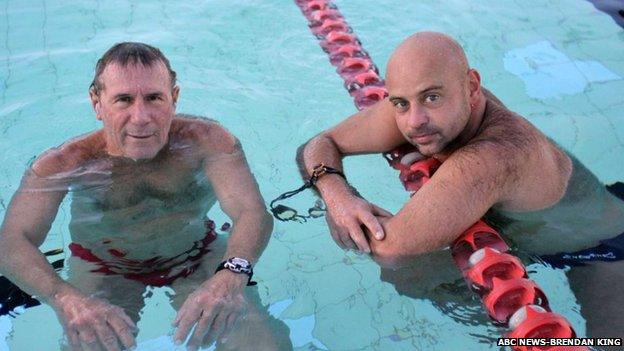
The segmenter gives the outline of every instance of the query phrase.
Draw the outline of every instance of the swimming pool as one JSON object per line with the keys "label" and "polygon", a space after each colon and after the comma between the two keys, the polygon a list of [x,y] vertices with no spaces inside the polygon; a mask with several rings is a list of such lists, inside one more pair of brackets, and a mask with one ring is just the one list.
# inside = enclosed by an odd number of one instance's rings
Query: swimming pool
{"label": "swimming pool", "polygon": [[[294,3],[287,1],[249,1],[234,5],[231,1],[159,2],[83,2],[5,1],[0,2],[1,77],[0,137],[0,205],[3,213],[29,160],[47,148],[98,127],[86,95],[95,61],[113,43],[125,40],[145,41],[161,48],[178,73],[181,95],[177,111],[214,117],[240,138],[266,201],[301,184],[293,157],[297,146],[356,110]],[[611,18],[584,1],[537,2],[531,1],[412,3],[382,0],[366,2],[335,1],[382,71],[393,48],[410,33],[426,29],[444,31],[457,39],[464,47],[472,66],[480,70],[484,85],[580,159],[606,184],[621,180],[624,173],[623,74],[624,32]],[[476,350],[497,349],[493,342],[502,332],[487,321],[477,300],[450,265],[447,275],[431,262],[444,262],[444,257],[432,258],[424,270],[416,299],[400,295],[392,285],[380,279],[380,269],[366,257],[341,252],[332,242],[322,219],[305,224],[276,223],[272,239],[256,269],[262,303],[288,326],[295,349],[362,350]],[[0,350],[57,350],[62,331],[52,310],[44,305],[18,311],[16,318],[0,317]],[[395,212],[408,197],[392,172],[380,156],[366,156],[347,160],[345,170],[362,195]],[[139,350],[172,350],[169,322],[175,314],[166,301],[166,288],[149,288],[140,324]],[[580,335],[584,335],[584,321],[563,272],[533,264],[532,276],[548,294],[553,309],[566,316]],[[68,205],[64,203],[42,250],[67,246]],[[288,203],[306,209],[314,198],[309,193]],[[227,219],[216,208],[209,213],[219,225]],[[425,285],[433,276],[441,279]]]}

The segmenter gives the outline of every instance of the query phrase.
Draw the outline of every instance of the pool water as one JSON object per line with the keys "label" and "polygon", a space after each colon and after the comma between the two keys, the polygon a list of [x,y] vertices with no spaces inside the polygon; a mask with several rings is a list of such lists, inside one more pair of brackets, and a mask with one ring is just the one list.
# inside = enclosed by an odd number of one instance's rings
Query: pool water
{"label": "pool water", "polygon": [[[235,2],[221,0],[180,2],[0,0],[0,186],[0,210],[3,215],[29,161],[46,149],[99,127],[86,96],[97,58],[114,43],[121,41],[143,41],[162,49],[177,72],[181,89],[178,111],[215,118],[240,139],[266,201],[301,184],[294,158],[297,146],[356,111],[339,78],[307,28],[306,21],[293,1],[271,0]],[[382,71],[392,50],[408,35],[419,30],[440,30],[456,38],[466,51],[471,65],[481,73],[483,84],[513,110],[521,114],[583,162],[606,184],[624,179],[624,32],[610,16],[597,10],[591,3],[579,0],[543,1],[461,1],[427,2],[338,0],[334,1]],[[476,296],[471,294],[457,272],[443,272],[448,256],[426,258],[421,279],[403,283],[414,287],[412,298],[399,293],[402,289],[380,279],[380,268],[367,257],[341,251],[332,241],[322,218],[303,224],[277,222],[270,243],[256,269],[259,294],[270,313],[288,326],[295,350],[496,350],[495,339],[505,331],[489,323]],[[12,316],[0,316],[0,350],[57,350],[63,333],[52,310],[45,305],[13,311]],[[408,199],[396,176],[379,154],[348,159],[344,165],[350,180],[365,197],[394,212]],[[169,324],[176,314],[167,302],[167,288],[147,288],[138,339],[138,350],[173,350]],[[563,272],[535,264],[530,266],[531,276],[545,291],[553,309],[566,317],[581,337],[586,325]],[[68,202],[64,202],[42,250],[68,247]],[[315,201],[310,193],[289,200],[289,205],[305,210]],[[228,219],[216,208],[208,213],[220,225]]]}

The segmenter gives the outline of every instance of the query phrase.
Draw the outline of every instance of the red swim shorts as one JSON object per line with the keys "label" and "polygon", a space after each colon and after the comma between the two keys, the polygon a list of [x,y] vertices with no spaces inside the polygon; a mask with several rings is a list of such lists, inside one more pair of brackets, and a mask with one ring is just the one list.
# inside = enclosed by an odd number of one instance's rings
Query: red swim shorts
{"label": "red swim shorts", "polygon": [[[163,258],[158,256],[145,260],[133,260],[124,258],[125,254],[115,249],[110,249],[108,253],[120,259],[112,261],[105,261],[97,257],[88,249],[76,243],[72,243],[68,246],[73,255],[89,262],[97,264],[100,267],[91,271],[111,275],[121,275],[126,278],[157,287],[169,285],[178,278],[187,276],[194,272],[199,266],[201,262],[200,259],[211,250],[208,249],[209,244],[216,239],[215,226],[214,222],[210,220],[205,220],[206,235],[203,239],[196,241],[190,249],[176,256],[168,258]],[[185,259],[179,260],[185,256]]]}

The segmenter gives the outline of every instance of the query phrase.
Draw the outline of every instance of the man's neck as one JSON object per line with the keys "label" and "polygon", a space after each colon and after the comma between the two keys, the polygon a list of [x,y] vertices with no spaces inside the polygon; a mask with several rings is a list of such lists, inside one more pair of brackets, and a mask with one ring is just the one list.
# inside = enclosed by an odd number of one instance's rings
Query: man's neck
{"label": "man's neck", "polygon": [[477,135],[484,119],[487,105],[487,100],[483,93],[481,93],[479,100],[475,107],[471,109],[469,120],[463,131],[443,150],[439,153],[432,156],[442,162],[445,160],[456,150],[464,146]]}
{"label": "man's neck", "polygon": [[156,163],[167,157],[171,148],[170,146],[171,138],[171,130],[166,143],[152,158],[138,159],[134,159],[123,154],[123,152],[120,148],[115,146],[115,143],[108,140],[108,136],[104,130],[101,130],[101,136],[103,139],[103,144],[106,155],[112,160],[116,166],[129,166]]}

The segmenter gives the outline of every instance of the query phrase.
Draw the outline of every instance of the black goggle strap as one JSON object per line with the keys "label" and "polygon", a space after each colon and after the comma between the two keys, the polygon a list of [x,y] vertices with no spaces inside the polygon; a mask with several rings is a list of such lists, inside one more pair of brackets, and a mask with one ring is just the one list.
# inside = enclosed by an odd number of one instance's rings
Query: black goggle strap
{"label": "black goggle strap", "polygon": [[[298,220],[294,218],[303,219],[301,220],[306,221],[306,217],[298,214],[297,215],[297,211],[289,207],[279,204],[275,205],[276,202],[289,198],[313,186],[312,182],[308,179],[302,186],[297,189],[283,193],[276,198],[270,202],[270,209],[272,213],[275,218],[281,221],[294,220]],[[287,211],[292,211],[293,215],[289,217],[283,218],[280,214]]]}
{"label": "black goggle strap", "polygon": [[[270,202],[270,210],[275,218],[281,221],[293,220],[306,222],[308,218],[317,218],[322,216],[322,214],[317,214],[313,212],[324,212],[325,210],[320,201],[317,201],[313,207],[308,210],[308,215],[306,216],[298,214],[297,211],[287,206],[279,204],[275,205],[276,202],[289,198],[309,188],[313,187],[318,179],[325,174],[337,174],[346,180],[344,173],[331,167],[326,166],[322,163],[313,168],[313,171],[311,176],[302,186],[297,189],[283,193]],[[292,211],[292,216],[285,217],[280,215],[288,211]]]}

